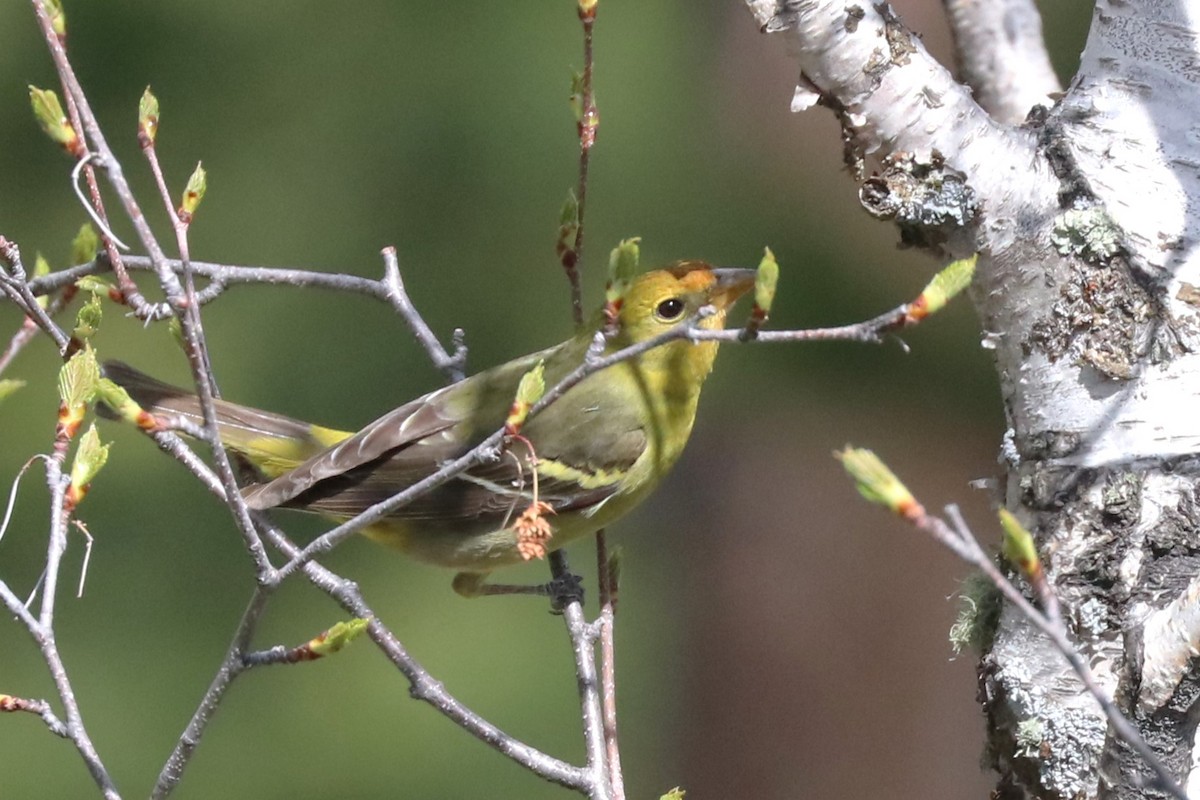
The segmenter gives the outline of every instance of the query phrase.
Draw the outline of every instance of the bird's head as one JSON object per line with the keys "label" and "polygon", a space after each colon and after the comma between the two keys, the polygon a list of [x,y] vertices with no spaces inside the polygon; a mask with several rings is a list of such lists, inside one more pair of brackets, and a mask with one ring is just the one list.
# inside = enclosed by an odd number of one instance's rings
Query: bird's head
{"label": "bird's head", "polygon": [[[717,330],[724,328],[727,313],[739,297],[753,287],[756,273],[753,269],[715,268],[701,261],[679,261],[664,268],[644,273],[634,280],[624,297],[619,316],[618,334],[609,345],[610,351],[651,339],[674,328],[690,324],[700,328]],[[636,358],[637,366],[647,375],[662,381],[662,391],[678,391],[692,397],[711,370],[718,346],[717,341],[691,342],[684,337],[646,351]],[[698,317],[704,307],[709,307],[713,313]]]}
{"label": "bird's head", "polygon": [[647,272],[637,277],[628,289],[620,311],[620,331],[627,344],[640,342],[695,319],[703,307],[710,306],[714,313],[698,320],[697,327],[719,330],[724,327],[727,312],[737,299],[754,286],[755,271],[751,269],[715,268],[702,261],[679,261],[664,268]]}

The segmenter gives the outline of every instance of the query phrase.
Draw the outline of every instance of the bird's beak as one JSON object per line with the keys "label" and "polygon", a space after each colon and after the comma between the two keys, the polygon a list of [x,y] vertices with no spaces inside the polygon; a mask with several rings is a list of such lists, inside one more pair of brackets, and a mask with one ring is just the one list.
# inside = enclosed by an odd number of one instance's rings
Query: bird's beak
{"label": "bird's beak", "polygon": [[725,309],[731,306],[744,294],[754,286],[756,277],[756,270],[744,268],[714,268],[712,271],[716,278],[716,282],[710,291],[710,301],[719,308]]}

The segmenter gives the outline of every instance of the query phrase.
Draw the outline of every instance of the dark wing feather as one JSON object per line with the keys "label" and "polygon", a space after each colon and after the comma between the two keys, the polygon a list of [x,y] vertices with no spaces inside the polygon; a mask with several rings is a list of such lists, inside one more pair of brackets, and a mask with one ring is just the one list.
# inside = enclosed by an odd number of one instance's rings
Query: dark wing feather
{"label": "dark wing feather", "polygon": [[[463,453],[502,424],[521,376],[539,359],[548,358],[547,383],[555,382],[578,361],[571,357],[547,358],[552,351],[543,351],[469,378],[470,387],[458,383],[396,409],[349,438],[274,480],[244,491],[249,506],[260,509],[283,506],[350,517],[412,485]],[[586,510],[620,491],[620,478],[646,450],[645,418],[640,401],[600,379],[601,372],[585,380],[529,422],[524,431],[541,462],[557,462],[592,477],[584,486],[567,476],[555,476],[549,466],[539,471],[539,497],[560,512]],[[497,529],[512,514],[519,513],[532,499],[532,476],[525,451],[516,444],[496,462],[479,465],[395,511],[389,516],[431,528],[451,529],[461,534]],[[587,342],[581,339],[580,360]]]}
{"label": "dark wing feather", "polygon": [[[527,457],[515,455],[521,448],[517,444],[511,454],[505,454],[496,461],[479,465],[392,512],[390,518],[418,523],[426,530],[442,529],[460,534],[496,530],[529,505],[533,497],[533,480]],[[431,474],[444,459],[431,459],[427,448],[436,446],[435,441],[424,440],[412,446],[322,481],[285,505],[338,515],[350,516],[389,498],[405,487]],[[551,477],[539,471],[538,497],[560,513],[584,510],[608,499],[620,489],[618,478],[596,485],[582,486],[574,480]],[[611,462],[607,467],[615,477],[632,465],[644,449],[645,439],[640,432],[624,437],[613,444],[624,446],[609,453],[621,463]],[[462,448],[455,448],[448,456],[458,455]]]}
{"label": "dark wing feather", "polygon": [[[407,453],[417,444],[422,444],[420,462],[437,464],[435,450],[452,451],[460,448],[452,444],[454,436],[440,437],[444,433],[449,433],[461,420],[447,414],[440,404],[426,401],[433,399],[432,395],[411,402],[393,410],[353,435],[270,482],[246,488],[243,493],[247,503],[252,509],[264,509],[287,505],[308,505],[299,501],[301,496],[326,482],[357,472],[397,450]],[[400,483],[392,482],[392,493],[418,478],[410,478]],[[446,442],[446,447],[436,447],[439,438]]]}

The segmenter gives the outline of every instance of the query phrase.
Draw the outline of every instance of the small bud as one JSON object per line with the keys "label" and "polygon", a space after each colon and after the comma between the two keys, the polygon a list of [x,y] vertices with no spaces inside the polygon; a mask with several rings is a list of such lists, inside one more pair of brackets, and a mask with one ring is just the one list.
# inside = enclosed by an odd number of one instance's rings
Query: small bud
{"label": "small bud", "polygon": [[197,166],[189,178],[183,195],[181,204],[177,212],[180,219],[184,224],[190,224],[195,213],[205,195],[207,186],[206,181],[206,173],[202,166],[202,163],[198,162]]}
{"label": "small bud", "polygon": [[660,800],[683,800],[687,792],[679,787],[675,787],[665,794],[661,796]]}
{"label": "small bud", "polygon": [[767,321],[776,292],[779,276],[779,267],[771,250],[767,246],[756,272],[754,294],[754,303],[750,317],[740,337],[742,341],[754,339],[763,325]]}
{"label": "small bud", "polygon": [[139,102],[138,115],[138,136],[139,142],[144,148],[155,143],[159,120],[159,102],[148,85],[145,90]]}
{"label": "small bud", "polygon": [[90,485],[106,463],[111,443],[102,445],[94,422],[79,440],[70,472],[70,485],[67,491],[67,503],[69,508],[75,508],[86,495]]}
{"label": "small bud", "polygon": [[100,248],[100,240],[93,226],[89,223],[85,222],[80,228],[71,245],[71,262],[72,266],[88,263],[94,260]]}
{"label": "small bud", "polygon": [[42,0],[42,5],[50,20],[52,29],[61,42],[66,39],[66,15],[60,0]]}
{"label": "small bud", "polygon": [[85,341],[91,337],[98,331],[103,315],[99,294],[92,293],[89,298],[81,307],[77,315],[76,324],[72,333],[72,337],[80,341]]}
{"label": "small bud", "polygon": [[351,620],[337,623],[323,633],[308,642],[307,647],[314,657],[323,657],[339,652],[366,630],[370,620],[362,618],[356,618]]}
{"label": "small bud", "polygon": [[97,385],[96,398],[107,410],[106,415],[110,415],[118,419],[135,425],[145,431],[159,431],[162,427],[160,420],[150,413],[144,410],[137,402],[133,400],[125,389],[108,378],[101,378]]}
{"label": "small bud", "polygon": [[757,269],[755,282],[754,297],[755,308],[761,309],[764,321],[769,313],[775,296],[779,278],[779,266],[770,247],[765,248],[764,256]]}
{"label": "small bud", "polygon": [[834,453],[835,457],[842,461],[844,468],[856,483],[856,487],[861,495],[870,502],[884,506],[893,512],[913,522],[924,516],[925,511],[908,490],[876,454],[869,450],[846,447],[843,451]]}
{"label": "small bud", "polygon": [[103,297],[107,297],[115,302],[123,302],[123,298],[118,289],[108,282],[103,279],[93,275],[89,275],[78,279],[75,283],[75,287],[82,291],[86,291]]}
{"label": "small bud", "polygon": [[26,381],[17,379],[0,379],[0,401],[11,395],[26,385]]}
{"label": "small bud", "polygon": [[565,266],[574,266],[574,249],[579,226],[579,213],[578,202],[573,191],[569,190],[567,198],[563,205],[560,215],[560,223],[556,248],[556,254]]}
{"label": "small bud", "polygon": [[39,124],[47,135],[74,156],[81,152],[82,146],[75,131],[66,115],[54,90],[44,90],[30,85],[29,90],[32,109]]}
{"label": "small bud", "polygon": [[1040,564],[1033,536],[1007,509],[1001,508],[998,513],[1003,532],[1002,551],[1005,557],[1025,575],[1031,577],[1040,572]]}
{"label": "small bud", "polygon": [[977,253],[969,257],[951,262],[933,278],[914,302],[910,304],[906,314],[906,321],[910,323],[916,322],[940,310],[954,297],[969,286],[973,278],[978,255]]}
{"label": "small bud", "polygon": [[524,423],[532,406],[538,402],[545,393],[545,362],[540,360],[535,367],[524,374],[520,380],[516,395],[505,424],[505,432],[510,436],[518,434]]}
{"label": "small bud", "polygon": [[578,4],[579,14],[581,19],[593,19],[596,14],[596,8],[598,4],[598,0],[578,0]]}
{"label": "small bud", "polygon": [[624,298],[639,267],[640,251],[640,237],[633,237],[621,241],[617,247],[613,249],[610,255],[605,295],[605,316],[609,326],[613,326],[620,313]]}

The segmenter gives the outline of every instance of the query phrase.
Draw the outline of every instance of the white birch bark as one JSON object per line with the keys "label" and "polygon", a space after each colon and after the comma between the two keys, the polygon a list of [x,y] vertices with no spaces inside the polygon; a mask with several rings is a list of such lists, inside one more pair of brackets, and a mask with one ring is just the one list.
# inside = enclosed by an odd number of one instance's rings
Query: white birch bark
{"label": "white birch bark", "polygon": [[[884,5],[831,0],[744,0],[760,26],[788,47],[798,63],[797,109],[819,98],[839,115],[850,141],[887,164],[883,177],[868,181],[863,196],[876,216],[893,215],[907,240],[958,256],[981,252],[973,298],[981,320],[983,345],[994,352],[1009,424],[1006,503],[1035,533],[1073,636],[1099,676],[1183,785],[1200,785],[1194,703],[1200,684],[1192,659],[1200,650],[1200,254],[1200,5],[1194,2],[1099,0],[1079,71],[1058,103],[1023,124],[1023,108],[1054,91],[1026,0],[969,3],[947,0],[961,48],[994,47],[965,65],[976,97],[933,60]],[[980,672],[990,727],[987,753],[1000,775],[996,797],[1091,798],[1160,796],[1137,787],[1146,768],[1114,741],[1103,716],[1058,656],[1019,615],[1007,609]],[[957,173],[967,188],[949,213],[944,187]],[[996,33],[1005,20],[1023,23]]]}

